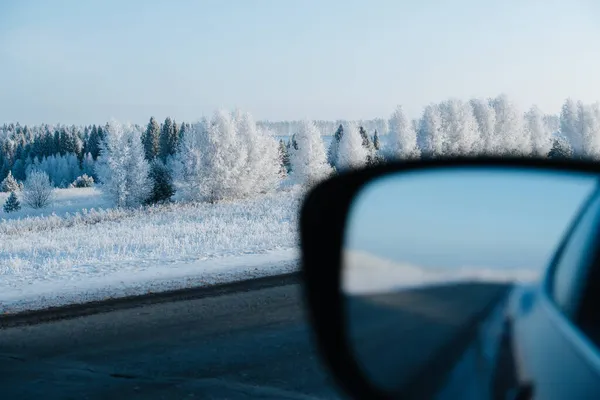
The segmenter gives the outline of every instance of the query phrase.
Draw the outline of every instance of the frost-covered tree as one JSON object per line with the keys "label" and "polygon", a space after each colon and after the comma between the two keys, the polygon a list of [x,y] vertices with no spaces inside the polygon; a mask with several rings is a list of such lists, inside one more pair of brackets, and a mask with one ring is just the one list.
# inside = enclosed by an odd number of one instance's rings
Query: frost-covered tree
{"label": "frost-covered tree", "polygon": [[495,112],[495,121],[494,134],[498,144],[498,148],[499,154],[522,156],[529,156],[532,152],[532,147],[531,138],[524,128],[524,121],[523,114],[519,108],[503,94],[498,96],[490,101],[491,105]]}
{"label": "frost-covered tree", "polygon": [[446,156],[469,156],[477,154],[481,152],[481,147],[480,134],[478,129],[477,122],[473,114],[473,110],[470,103],[466,103],[457,99],[449,99],[439,104],[442,129],[444,132],[445,141],[443,144],[443,154]]}
{"label": "frost-covered tree", "polygon": [[525,115],[525,128],[528,133],[528,135],[531,139],[532,147],[532,155],[539,157],[547,157],[553,145],[552,134],[549,127],[544,120],[544,115],[538,107],[534,105],[530,109]]}
{"label": "frost-covered tree", "polygon": [[12,171],[9,171],[7,176],[6,177],[0,184],[0,191],[5,192],[15,192],[20,190],[20,187],[17,181],[13,176],[11,172]]}
{"label": "frost-covered tree", "polygon": [[432,157],[439,157],[444,155],[444,148],[446,147],[447,139],[446,133],[442,130],[442,123],[440,109],[437,104],[432,104],[425,107],[419,126],[419,131],[418,133],[421,139],[421,150],[423,156]]}
{"label": "frost-covered tree", "polygon": [[344,133],[340,141],[338,151],[338,156],[336,164],[336,169],[341,170],[355,169],[365,166],[368,160],[368,150],[362,145],[363,141],[356,123],[350,121],[344,130]]}
{"label": "frost-covered tree", "polygon": [[298,148],[290,150],[290,158],[292,174],[296,182],[310,186],[325,178],[332,173],[332,168],[328,163],[321,133],[313,121],[305,120],[300,124],[296,138]]}
{"label": "frost-covered tree", "polygon": [[562,136],[568,140],[575,156],[580,156],[583,152],[583,134],[579,116],[579,110],[584,106],[580,103],[578,106],[573,99],[569,98],[568,97],[562,107],[560,117],[560,128]]}
{"label": "frost-covered tree", "polygon": [[27,176],[27,178],[24,184],[22,195],[25,203],[32,208],[37,209],[44,208],[50,204],[53,192],[53,188],[48,175],[46,172],[38,170],[32,170]]}
{"label": "frost-covered tree", "polygon": [[338,150],[340,141],[344,134],[344,129],[341,123],[337,129],[331,141],[327,151],[327,161],[331,166],[335,166],[337,161],[338,155]]}
{"label": "frost-covered tree", "polygon": [[578,107],[580,124],[582,129],[582,157],[590,159],[596,159],[600,158],[600,108],[598,103],[587,105],[582,105]]}
{"label": "frost-covered tree", "polygon": [[4,212],[8,213],[17,211],[21,209],[20,203],[14,191],[11,191],[9,196],[4,204],[3,208]]}
{"label": "frost-covered tree", "polygon": [[149,176],[149,164],[145,158],[145,154],[141,140],[141,133],[130,126],[125,126],[115,121],[111,121],[107,127],[106,137],[101,144],[100,156],[96,164],[96,172],[102,184],[101,188],[115,203],[119,207],[138,206],[146,200],[151,192],[152,186]]}
{"label": "frost-covered tree", "polygon": [[242,197],[275,189],[281,177],[279,154],[277,141],[265,131],[258,129],[249,113],[217,111],[210,121],[203,120],[186,131],[180,151],[173,164],[184,198],[191,200],[204,200],[212,202],[222,200]]}
{"label": "frost-covered tree", "polygon": [[477,125],[480,136],[480,149],[481,153],[492,155],[498,153],[498,143],[496,140],[494,131],[496,123],[495,112],[489,100],[479,99],[472,99],[470,102]]}
{"label": "frost-covered tree", "polygon": [[404,113],[402,106],[399,105],[390,117],[388,125],[389,129],[388,136],[388,141],[389,147],[387,150],[387,156],[391,159],[412,159],[420,157],[420,150],[417,145],[417,135],[412,126],[408,121]]}
{"label": "frost-covered tree", "polygon": [[158,156],[160,151],[161,137],[161,129],[159,124],[155,118],[151,117],[149,122],[144,132],[142,137],[142,141],[144,148],[145,152],[145,156],[147,160],[152,160]]}
{"label": "frost-covered tree", "polygon": [[236,129],[243,152],[246,156],[246,164],[243,169],[244,172],[241,177],[243,191],[240,193],[245,196],[250,194],[268,192],[276,188],[282,178],[282,171],[280,167],[280,157],[278,143],[270,132],[265,128],[258,128],[251,114],[246,112],[235,111],[234,116],[234,120],[236,125]]}

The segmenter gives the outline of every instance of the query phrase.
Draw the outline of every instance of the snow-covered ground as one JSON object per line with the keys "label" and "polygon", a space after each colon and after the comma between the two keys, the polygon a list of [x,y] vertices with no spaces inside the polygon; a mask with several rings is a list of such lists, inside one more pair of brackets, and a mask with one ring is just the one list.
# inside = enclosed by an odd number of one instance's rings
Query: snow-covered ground
{"label": "snow-covered ground", "polygon": [[531,282],[539,277],[540,271],[524,269],[461,268],[444,269],[440,268],[435,270],[396,262],[381,258],[366,252],[355,250],[344,250],[344,267],[342,277],[342,287],[345,292],[359,294],[388,292],[402,288],[414,287],[426,284],[430,285],[439,283],[473,281],[518,282]]}
{"label": "snow-covered ground", "polygon": [[[7,213],[0,206],[0,220],[5,219],[21,219],[26,217],[43,216],[47,216],[53,213],[59,216],[63,216],[67,213],[73,213],[87,209],[111,208],[111,204],[109,200],[102,196],[102,193],[97,188],[70,188],[68,189],[55,189],[53,193],[51,203],[48,207],[36,210],[29,207],[21,201],[21,210],[15,212]],[[0,192],[0,204],[4,204],[10,193]]]}
{"label": "snow-covered ground", "polygon": [[154,264],[128,269],[109,268],[99,269],[88,274],[80,274],[70,279],[66,276],[52,279],[37,279],[33,277],[30,281],[14,280],[0,283],[0,314],[13,313],[26,310],[32,310],[77,303],[186,288],[197,287],[274,275],[294,271],[298,268],[298,252],[294,248],[266,251],[260,254],[209,258],[192,262],[177,262],[166,265]]}
{"label": "snow-covered ground", "polygon": [[[297,213],[302,194],[297,188],[288,187],[284,190],[250,199],[232,202],[186,204],[180,203],[133,210],[91,208],[95,205],[107,205],[96,189],[71,189],[57,190],[55,203],[43,213],[24,208],[16,216],[0,221],[0,312],[13,312],[29,308],[37,308],[133,293],[143,293],[148,290],[162,290],[214,282],[220,282],[287,271],[297,266]],[[54,211],[56,215],[46,215]]]}
{"label": "snow-covered ground", "polygon": [[[17,213],[1,214],[0,229],[0,314],[94,300],[231,281],[292,271],[298,267],[297,215],[303,193],[297,186],[283,185],[279,191],[244,200],[215,203],[176,203],[139,209],[113,209],[97,189],[57,189],[51,206],[43,210],[33,210],[25,206]],[[536,271],[503,271],[484,268],[434,271],[410,265],[403,265],[378,258],[370,254],[353,251],[347,253],[344,274],[344,290],[351,292],[367,292],[388,291],[395,288],[460,280],[531,280],[536,278]],[[7,194],[0,194],[1,201]]]}

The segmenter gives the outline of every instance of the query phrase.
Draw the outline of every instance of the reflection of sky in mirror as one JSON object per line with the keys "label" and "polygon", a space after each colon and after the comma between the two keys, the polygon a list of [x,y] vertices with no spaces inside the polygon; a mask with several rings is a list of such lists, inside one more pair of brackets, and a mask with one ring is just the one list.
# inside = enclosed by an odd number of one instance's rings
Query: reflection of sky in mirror
{"label": "reflection of sky in mirror", "polygon": [[352,206],[347,227],[346,248],[365,251],[387,259],[428,267],[470,267],[537,268],[545,267],[570,222],[585,199],[592,192],[597,179],[589,175],[542,171],[502,170],[478,170],[444,169],[398,174],[379,179],[363,189]]}

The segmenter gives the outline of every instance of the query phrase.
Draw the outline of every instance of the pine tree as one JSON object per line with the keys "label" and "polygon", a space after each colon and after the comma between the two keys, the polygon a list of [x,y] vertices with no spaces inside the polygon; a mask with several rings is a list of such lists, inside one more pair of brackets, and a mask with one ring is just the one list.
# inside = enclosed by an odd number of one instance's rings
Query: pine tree
{"label": "pine tree", "polygon": [[144,147],[145,155],[146,159],[150,161],[154,159],[159,155],[160,147],[161,131],[160,126],[154,117],[151,117],[146,129],[142,137],[142,142]]}
{"label": "pine tree", "polygon": [[179,146],[183,141],[186,131],[190,129],[190,128],[189,124],[185,123],[182,123],[178,134],[178,149],[176,150],[179,150]]}
{"label": "pine tree", "polygon": [[332,139],[327,152],[327,158],[328,162],[331,166],[335,166],[337,161],[339,144],[344,134],[344,130],[342,124],[340,124],[334,135],[333,139]]}
{"label": "pine tree", "polygon": [[5,192],[14,192],[19,190],[20,189],[19,185],[17,181],[13,176],[10,170],[9,171],[7,176],[0,184],[0,191]]}
{"label": "pine tree", "polygon": [[553,146],[548,154],[548,158],[553,159],[568,159],[573,158],[573,151],[568,141],[563,137],[553,138]]}
{"label": "pine tree", "polygon": [[170,138],[171,140],[170,147],[171,151],[170,155],[174,155],[177,151],[179,146],[179,139],[181,127],[176,121],[173,121],[173,129],[172,134]]}
{"label": "pine tree", "polygon": [[166,162],[168,156],[175,154],[177,141],[175,137],[175,132],[173,122],[170,117],[167,117],[164,122],[160,133],[160,149],[159,154],[161,159]]}
{"label": "pine tree", "polygon": [[367,152],[367,165],[371,165],[375,164],[375,153],[374,148],[369,137],[365,128],[361,125],[360,127],[359,125],[359,132],[361,136],[362,140],[362,144],[365,149]]}
{"label": "pine tree", "polygon": [[279,154],[283,170],[287,173],[290,173],[291,171],[290,157],[289,153],[288,148],[284,142],[283,139],[280,139],[279,144]]}
{"label": "pine tree", "polygon": [[25,162],[23,159],[19,158],[14,163],[12,168],[12,172],[16,180],[22,181],[25,180],[26,176],[26,167]]}
{"label": "pine tree", "polygon": [[150,165],[150,179],[152,183],[152,190],[149,197],[145,203],[151,204],[163,202],[167,201],[174,195],[175,191],[173,184],[171,173],[164,163],[159,159],[154,159]]}
{"label": "pine tree", "polygon": [[375,129],[373,139],[373,146],[375,150],[379,151],[380,149],[380,141],[377,129]]}
{"label": "pine tree", "polygon": [[369,150],[371,149],[371,142],[367,133],[367,132],[362,125],[360,126],[359,127],[359,132],[361,136],[362,140],[362,146]]}
{"label": "pine tree", "polygon": [[20,210],[21,206],[19,201],[14,191],[11,191],[11,192],[5,203],[3,207],[4,211],[4,212],[8,213]]}

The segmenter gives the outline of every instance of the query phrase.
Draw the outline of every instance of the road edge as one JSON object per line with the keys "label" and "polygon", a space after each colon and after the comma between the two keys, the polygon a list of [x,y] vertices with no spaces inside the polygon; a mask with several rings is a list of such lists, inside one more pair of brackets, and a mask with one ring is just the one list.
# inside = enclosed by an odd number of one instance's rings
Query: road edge
{"label": "road edge", "polygon": [[265,276],[230,282],[220,283],[197,287],[172,290],[98,300],[82,303],[72,304],[33,310],[21,311],[0,316],[0,329],[45,323],[59,320],[70,319],[119,310],[128,309],[169,302],[190,300],[223,295],[238,292],[244,292],[299,283],[301,282],[301,271],[296,271],[281,274]]}

